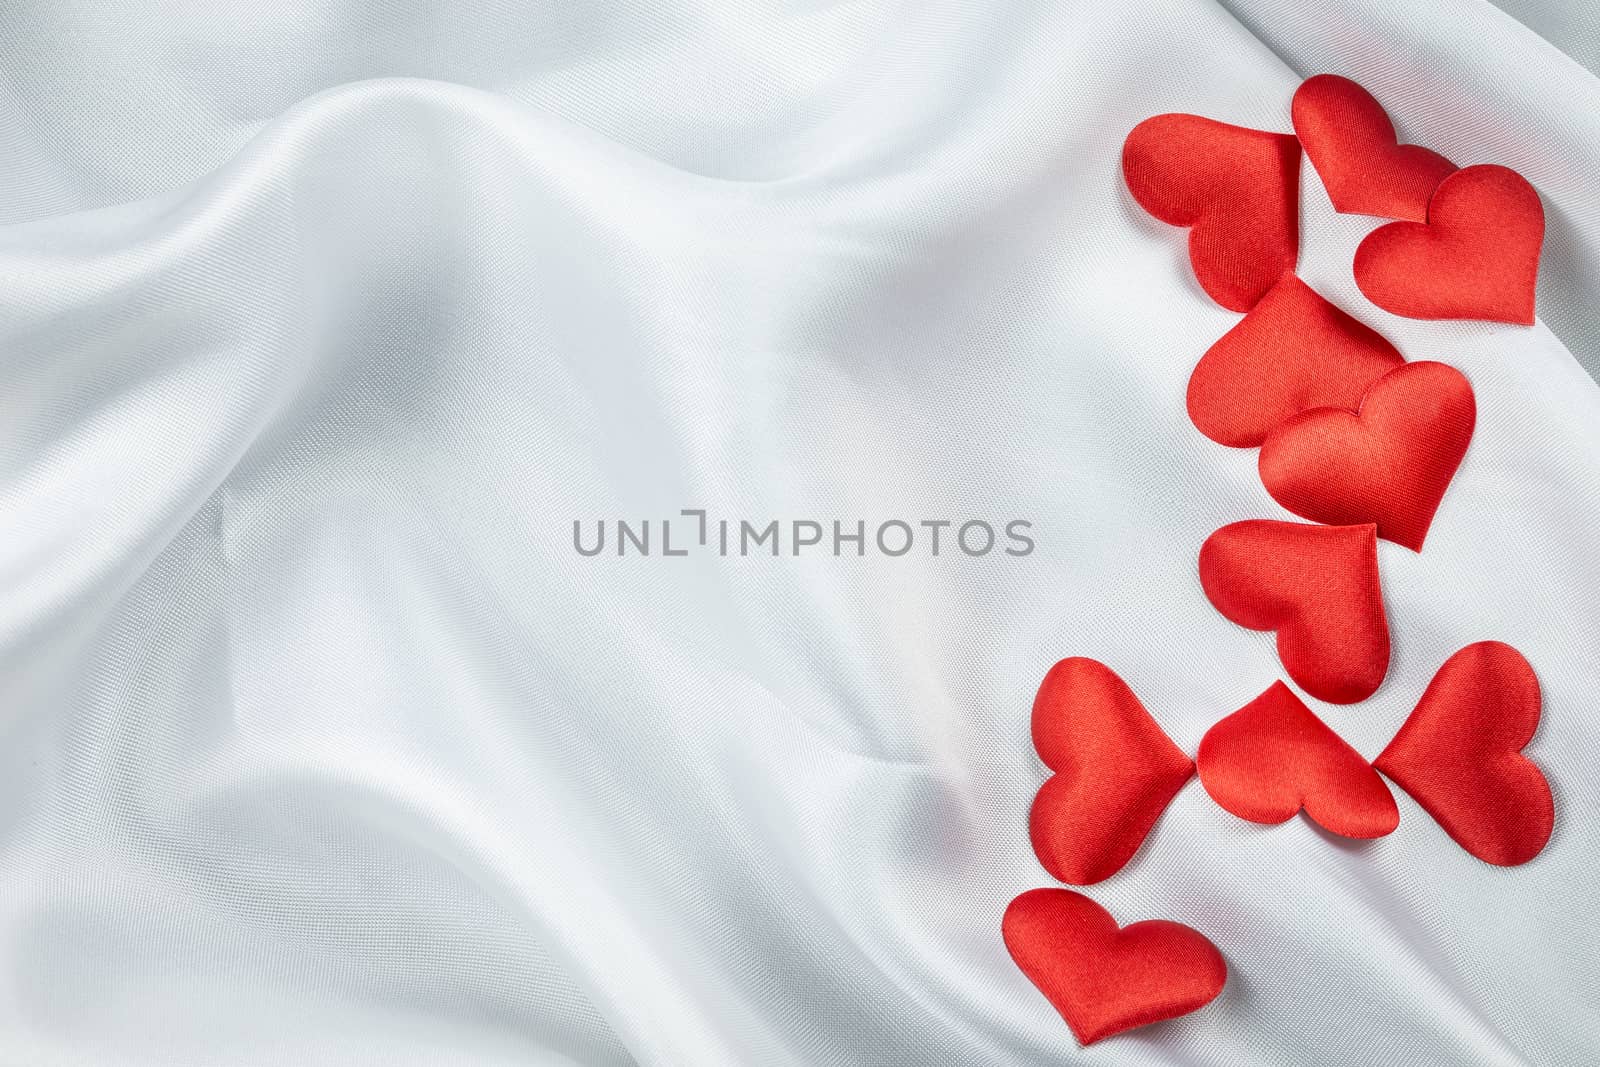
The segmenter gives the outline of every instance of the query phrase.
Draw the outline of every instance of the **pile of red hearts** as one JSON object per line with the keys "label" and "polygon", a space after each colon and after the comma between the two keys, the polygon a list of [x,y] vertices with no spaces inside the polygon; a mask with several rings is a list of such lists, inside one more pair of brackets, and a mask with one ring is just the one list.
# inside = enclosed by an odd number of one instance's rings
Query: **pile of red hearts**
{"label": "pile of red hearts", "polygon": [[[1210,535],[1199,552],[1199,577],[1207,598],[1229,621],[1275,633],[1282,669],[1306,694],[1331,704],[1352,704],[1372,696],[1387,673],[1391,645],[1377,561],[1379,538],[1419,551],[1473,436],[1474,391],[1460,371],[1437,362],[1408,362],[1388,340],[1330,303],[1297,276],[1299,155],[1304,148],[1338,211],[1394,218],[1361,241],[1353,267],[1359,288],[1374,303],[1400,316],[1532,324],[1544,211],[1536,191],[1516,172],[1493,164],[1460,168],[1426,148],[1398,144],[1391,120],[1373,97],[1349,79],[1323,74],[1303,82],[1292,100],[1293,135],[1246,129],[1191,115],[1161,115],[1139,124],[1125,141],[1122,170],[1135,201],[1164,222],[1189,228],[1189,261],[1205,293],[1244,317],[1202,356],[1188,384],[1187,411],[1199,432],[1226,446],[1259,448],[1259,475],[1274,500],[1311,523],[1256,519],[1231,524]],[[1505,643],[1480,641],[1446,660],[1386,750],[1369,764],[1281,681],[1209,729],[1193,761],[1172,742],[1127,685],[1105,665],[1079,657],[1058,662],[1045,677],[1031,713],[1034,744],[1053,776],[1042,784],[1030,814],[1030,837],[1041,864],[1058,880],[1083,887],[1120,871],[1191,775],[1224,810],[1255,823],[1278,824],[1301,813],[1335,835],[1375,839],[1396,829],[1400,813],[1385,778],[1407,791],[1467,852],[1492,865],[1524,864],[1542,850],[1554,829],[1552,794],[1540,769],[1520,753],[1538,727],[1541,703],[1538,681],[1524,657]],[[1024,892],[1004,913],[1002,937],[1017,964],[1057,1008],[1082,1044],[1199,1009],[1219,995],[1228,974],[1222,955],[1202,934],[1178,923],[1155,919],[1123,927],[1084,894],[1055,887]]]}

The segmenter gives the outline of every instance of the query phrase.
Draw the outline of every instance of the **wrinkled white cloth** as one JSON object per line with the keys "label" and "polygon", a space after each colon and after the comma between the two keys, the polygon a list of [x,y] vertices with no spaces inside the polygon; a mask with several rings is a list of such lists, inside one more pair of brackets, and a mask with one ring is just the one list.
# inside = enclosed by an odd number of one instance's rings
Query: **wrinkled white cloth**
{"label": "wrinkled white cloth", "polygon": [[[1600,771],[1600,480],[1600,228],[1600,26],[1590,0],[1142,0],[1138,2],[662,0],[512,2],[0,0],[0,1064],[34,1067],[641,1065],[1575,1065],[1600,1061]],[[1525,652],[1545,686],[1545,719],[1530,751],[1552,779],[1559,821],[1548,850],[1525,868],[1494,869],[1465,854],[1404,794],[1399,831],[1370,845],[1239,821],[1190,783],[1128,868],[1087,892],[1123,922],[1161,917],[1193,924],[1227,955],[1228,988],[1203,1011],[1084,1050],[1004,951],[998,919],[1013,895],[1051,882],[1029,850],[1025,813],[1045,774],[1027,737],[1032,693],[1057,658],[1092,655],[1121,673],[1186,752],[1211,724],[1281,677],[1270,636],[1232,626],[1203,599],[1194,562],[1207,533],[1238,518],[1287,517],[1258,483],[1254,453],[1215,446],[1188,424],[1182,398],[1190,367],[1238,317],[1209,303],[1188,272],[1182,234],[1140,213],[1119,179],[1121,139],[1143,117],[1172,110],[1284,131],[1299,78],[1324,70],[1357,77],[1387,105],[1406,136],[1466,163],[1508,163],[1541,189],[1549,218],[1536,328],[1398,320],[1367,303],[1350,278],[1353,247],[1378,221],[1334,214],[1311,167],[1302,173],[1303,277],[1416,357],[1460,366],[1478,394],[1478,432],[1422,553],[1380,546],[1395,649],[1389,680],[1366,704],[1314,708],[1369,758],[1382,749],[1445,657],[1472,640],[1503,639]],[[733,519],[1032,521],[1031,555],[580,557],[571,523],[673,516],[686,507]]]}

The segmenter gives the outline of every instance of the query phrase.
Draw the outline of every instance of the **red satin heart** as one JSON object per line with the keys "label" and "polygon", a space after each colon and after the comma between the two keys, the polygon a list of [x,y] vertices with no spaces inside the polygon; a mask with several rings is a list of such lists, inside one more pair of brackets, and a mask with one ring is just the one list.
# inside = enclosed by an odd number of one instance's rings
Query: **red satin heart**
{"label": "red satin heart", "polygon": [[1326,73],[1306,80],[1295,93],[1292,105],[1292,121],[1300,141],[1338,211],[1422,222],[1427,218],[1428,199],[1440,182],[1457,168],[1440,154],[1419,146],[1398,144],[1394,126],[1378,101],[1355,81]]}
{"label": "red satin heart", "polygon": [[1278,682],[1242,708],[1213,725],[1200,742],[1197,761],[1202,786],[1222,808],[1248,821],[1279,825],[1304,808],[1308,817],[1333,833],[1354,838],[1376,838],[1392,832],[1399,823],[1398,807],[1383,780],[1360,754],[1332,731],[1283,682]]}
{"label": "red satin heart", "polygon": [[1538,766],[1521,754],[1538,727],[1541,703],[1539,681],[1525,658],[1508,644],[1490,641],[1468,645],[1449,658],[1435,676],[1416,707],[1374,766],[1416,799],[1465,850],[1485,862],[1508,867],[1525,863],[1541,852],[1553,832],[1554,808],[1550,786]]}
{"label": "red satin heart", "polygon": [[1119,929],[1110,913],[1077,891],[1045,887],[1020,894],[1006,909],[1002,923],[1003,939],[1015,963],[1061,1014],[1081,1045],[1088,1045],[1127,1030],[1191,1013],[1213,1001],[1227,981],[1227,963],[1211,941],[1188,926],[1165,920],[1147,920]]}
{"label": "red satin heart", "polygon": [[1378,576],[1376,526],[1323,526],[1268,520],[1247,520],[1219,528],[1202,546],[1199,561],[1200,578],[1207,597],[1226,618],[1254,630],[1276,630],[1279,656],[1291,678],[1314,697],[1332,704],[1361,702],[1375,692],[1386,674],[1391,645]]}
{"label": "red satin heart", "polygon": [[1032,735],[1041,759],[1056,773],[1040,788],[1029,815],[1029,834],[1040,863],[1057,879],[1071,884],[1090,885],[1115,873],[1130,859],[1174,796],[1193,773],[1193,762],[1173,744],[1124,681],[1105,665],[1087,658],[1068,658],[1054,665],[1041,684],[1032,711]]}
{"label": "red satin heart", "polygon": [[1514,171],[1501,166],[1481,165],[1459,170],[1442,181],[1429,202],[1427,223],[1397,222],[1376,228],[1359,244],[1354,261],[1354,276],[1363,293],[1378,306],[1398,315],[1422,319],[1477,319],[1533,325],[1539,256],[1545,225],[1541,200],[1532,186]]}
{"label": "red satin heart", "polygon": [[1383,337],[1327,301],[1293,273],[1286,273],[1246,316],[1210,347],[1197,364],[1188,384],[1187,408],[1194,425],[1211,440],[1234,447],[1258,447],[1273,427],[1304,409],[1326,406],[1355,408],[1368,385],[1405,361],[1399,352]]}
{"label": "red satin heart", "polygon": [[1172,225],[1191,227],[1189,254],[1195,276],[1207,293],[1223,307],[1247,312],[1285,271],[1294,269],[1298,252],[1298,180],[1301,153],[1295,137],[1229,125],[1193,115],[1165,114],[1142,121],[1127,137],[1122,158],[1125,180],[1135,200],[1153,216]]}
{"label": "red satin heart", "polygon": [[1328,408],[1302,412],[1269,433],[1259,456],[1260,477],[1270,494],[1288,510],[1317,522],[1336,525],[1377,524],[1378,536],[1420,552],[1435,513],[1472,439],[1476,406],[1470,384],[1458,370],[1437,362],[1415,362],[1397,368],[1371,386],[1357,412]]}

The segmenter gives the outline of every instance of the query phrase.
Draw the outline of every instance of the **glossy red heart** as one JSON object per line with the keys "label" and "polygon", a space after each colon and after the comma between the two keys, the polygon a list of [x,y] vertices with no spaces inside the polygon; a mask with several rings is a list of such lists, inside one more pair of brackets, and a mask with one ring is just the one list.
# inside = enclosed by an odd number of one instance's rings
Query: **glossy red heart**
{"label": "glossy red heart", "polygon": [[1164,113],[1139,123],[1126,138],[1122,158],[1125,180],[1135,200],[1154,217],[1173,225],[1190,227],[1189,254],[1195,276],[1207,293],[1222,306],[1240,312],[1249,310],[1285,271],[1294,269],[1298,252],[1298,184],[1300,149],[1295,137],[1235,126],[1192,115]]}
{"label": "glossy red heart", "polygon": [[1461,649],[1444,663],[1391,743],[1373,765],[1412,796],[1467,852],[1488,863],[1509,867],[1527,862],[1542,850],[1553,832],[1554,808],[1550,786],[1539,767],[1520,753],[1534,735],[1540,719],[1541,693],[1534,670],[1517,650],[1501,642],[1480,642]]}
{"label": "glossy red heart", "polygon": [[1259,456],[1260,477],[1270,494],[1288,510],[1317,522],[1338,525],[1377,524],[1378,536],[1420,552],[1434,516],[1473,436],[1476,402],[1469,382],[1459,371],[1438,362],[1416,362],[1401,366],[1371,385],[1357,412],[1331,408],[1309,410],[1284,422],[1268,435]]}
{"label": "glossy red heart", "polygon": [[1422,222],[1426,220],[1429,198],[1440,182],[1457,168],[1440,154],[1419,146],[1398,144],[1394,126],[1379,102],[1355,81],[1335,75],[1321,74],[1305,80],[1293,96],[1292,119],[1298,137],[1338,211]]}
{"label": "glossy red heart", "polygon": [[1061,1014],[1081,1045],[1086,1046],[1127,1030],[1191,1013],[1213,1001],[1227,981],[1227,963],[1211,941],[1188,926],[1165,920],[1147,920],[1119,929],[1111,914],[1089,898],[1072,890],[1045,887],[1020,894],[1006,909],[1002,922],[1003,939],[1015,963]]}
{"label": "glossy red heart", "polygon": [[1534,322],[1536,280],[1545,223],[1541,200],[1532,186],[1516,172],[1502,166],[1480,165],[1457,171],[1442,181],[1429,202],[1427,223],[1396,222],[1377,228],[1359,244],[1354,261],[1354,276],[1363,293],[1378,306],[1398,315],[1421,319],[1478,319],[1528,325]]}
{"label": "glossy red heart", "polygon": [[1354,838],[1374,838],[1388,834],[1398,826],[1399,815],[1393,796],[1372,766],[1316,716],[1286,685],[1277,681],[1267,691],[1211,727],[1200,742],[1197,761],[1201,784],[1222,808],[1248,821],[1270,824],[1283,823],[1303,809],[1309,818],[1333,833]]}
{"label": "glossy red heart", "polygon": [[1194,425],[1211,440],[1234,447],[1258,447],[1272,428],[1304,409],[1326,406],[1355,408],[1368,385],[1404,362],[1400,353],[1382,336],[1332,304],[1293,273],[1286,273],[1244,317],[1201,357],[1188,383],[1187,408]]}
{"label": "glossy red heart", "polygon": [[1378,571],[1376,526],[1325,526],[1266,520],[1247,520],[1219,528],[1202,546],[1199,561],[1200,580],[1208,598],[1225,617],[1249,629],[1276,631],[1279,657],[1290,677],[1311,695],[1328,703],[1347,704],[1364,700],[1375,692],[1387,672],[1390,642]]}
{"label": "glossy red heart", "polygon": [[1069,658],[1058,663],[1045,675],[1032,710],[1033,742],[1043,762],[1056,773],[1040,788],[1029,815],[1029,834],[1040,863],[1057,879],[1071,884],[1090,885],[1115,873],[1130,859],[1174,796],[1193,773],[1193,761],[1173,744],[1124,681],[1105,665],[1087,658]]}

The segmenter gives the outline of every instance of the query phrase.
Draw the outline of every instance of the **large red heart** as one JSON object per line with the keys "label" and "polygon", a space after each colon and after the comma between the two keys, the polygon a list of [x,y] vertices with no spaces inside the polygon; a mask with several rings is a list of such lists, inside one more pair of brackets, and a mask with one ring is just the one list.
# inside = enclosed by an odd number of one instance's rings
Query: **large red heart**
{"label": "large red heart", "polygon": [[1007,907],[1002,922],[1003,939],[1015,963],[1060,1013],[1080,1043],[1085,1046],[1127,1030],[1191,1013],[1213,1001],[1227,981],[1227,963],[1211,941],[1188,926],[1165,920],[1145,920],[1120,929],[1107,910],[1077,891],[1046,887],[1022,893]]}
{"label": "large red heart", "polygon": [[1267,294],[1202,356],[1188,383],[1187,408],[1194,425],[1211,440],[1234,447],[1258,447],[1273,427],[1304,409],[1326,406],[1355,408],[1368,385],[1405,361],[1399,352],[1382,336],[1332,304],[1293,273],[1285,273]]}
{"label": "large red heart", "polygon": [[1354,838],[1375,838],[1391,833],[1400,817],[1393,796],[1373,767],[1317,717],[1286,685],[1277,681],[1267,691],[1211,727],[1200,742],[1197,761],[1202,786],[1222,808],[1249,821],[1270,824],[1283,823],[1303,808],[1309,818],[1333,833]]}
{"label": "large red heart", "polygon": [[1374,766],[1412,796],[1467,852],[1488,863],[1511,867],[1528,861],[1542,851],[1554,828],[1554,807],[1550,786],[1538,766],[1521,754],[1538,727],[1541,703],[1540,686],[1531,666],[1517,650],[1501,642],[1480,642],[1461,649],[1443,664],[1416,707]]}
{"label": "large red heart", "polygon": [[1378,573],[1376,526],[1322,526],[1270,520],[1246,520],[1223,527],[1210,536],[1200,550],[1199,575],[1207,597],[1224,616],[1244,627],[1277,632],[1279,658],[1291,678],[1314,697],[1335,704],[1355,703],[1373,695],[1386,673],[1391,646]]}
{"label": "large red heart", "polygon": [[1374,383],[1363,398],[1358,412],[1329,408],[1307,411],[1284,422],[1268,435],[1259,456],[1259,473],[1268,492],[1288,510],[1320,523],[1339,525],[1376,523],[1379,536],[1420,552],[1434,516],[1473,436],[1476,405],[1470,384],[1458,370],[1437,362],[1415,362],[1399,367]]}
{"label": "large red heart", "polygon": [[1029,834],[1040,863],[1057,879],[1071,884],[1090,885],[1115,873],[1131,858],[1172,798],[1193,773],[1193,762],[1173,744],[1124,681],[1105,665],[1085,657],[1062,660],[1048,672],[1036,696],[1032,713],[1032,737],[1042,761],[1056,773],[1040,788],[1029,815]]}
{"label": "large red heart", "polygon": [[1235,126],[1192,115],[1164,113],[1139,123],[1126,138],[1122,158],[1125,180],[1135,200],[1153,216],[1172,225],[1191,227],[1189,254],[1195,276],[1207,293],[1223,307],[1247,312],[1286,270],[1294,269],[1298,252],[1298,204],[1299,144],[1293,136]]}
{"label": "large red heart", "polygon": [[1398,144],[1394,126],[1378,101],[1355,81],[1335,75],[1321,74],[1306,80],[1294,93],[1291,121],[1336,210],[1420,222],[1426,220],[1429,198],[1440,182],[1457,168],[1440,154],[1419,146]]}
{"label": "large red heart", "polygon": [[1354,261],[1354,276],[1363,293],[1377,305],[1397,315],[1422,319],[1477,319],[1533,325],[1539,256],[1545,225],[1541,200],[1532,186],[1514,171],[1502,166],[1480,165],[1459,170],[1442,181],[1429,202],[1427,223],[1397,222],[1376,228],[1359,244]]}

